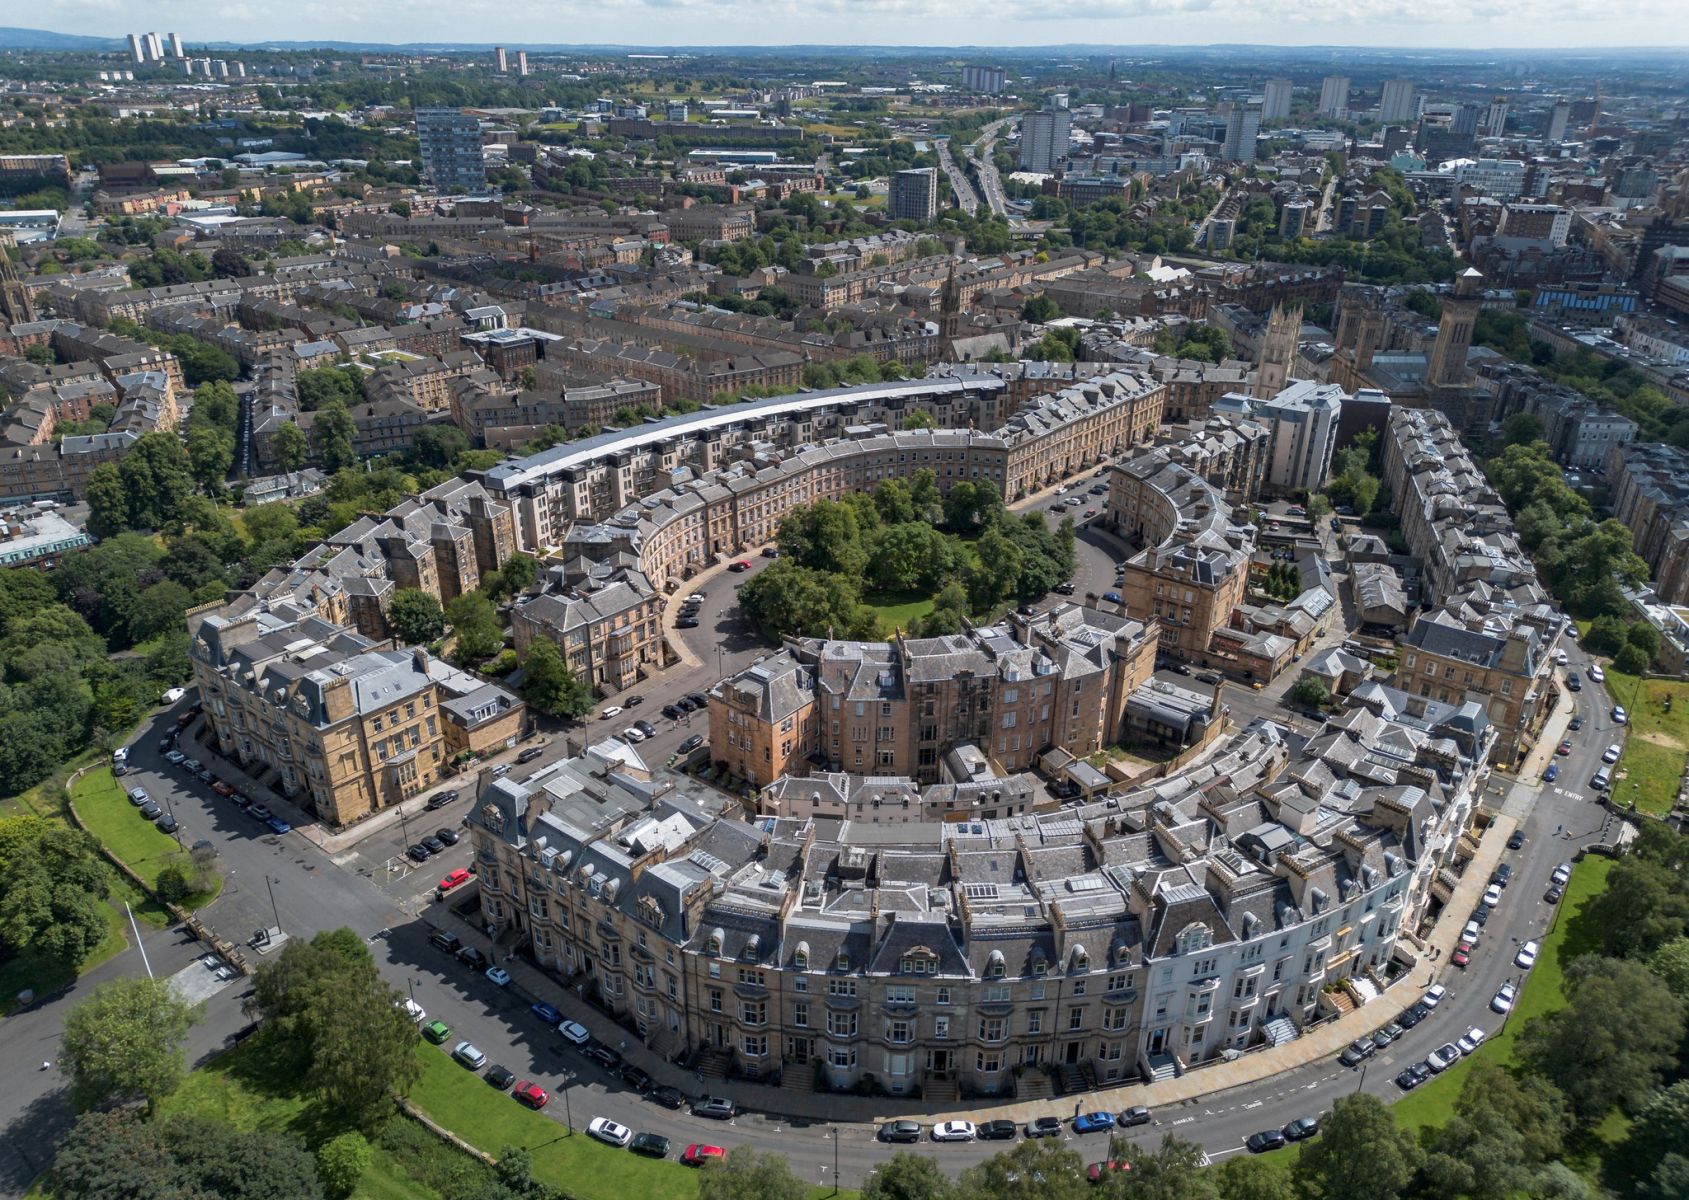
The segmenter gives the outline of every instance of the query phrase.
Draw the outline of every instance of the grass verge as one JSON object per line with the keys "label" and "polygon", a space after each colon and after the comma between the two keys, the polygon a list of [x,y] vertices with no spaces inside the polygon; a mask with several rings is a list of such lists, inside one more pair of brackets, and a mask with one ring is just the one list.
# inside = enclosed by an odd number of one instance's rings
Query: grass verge
{"label": "grass verge", "polygon": [[[146,880],[155,882],[162,868],[174,864],[187,869],[187,854],[175,839],[141,816],[117,778],[107,769],[96,769],[83,775],[72,788],[72,797],[76,810],[90,831],[109,849]],[[220,878],[209,891],[190,895],[184,903],[185,908],[198,908],[216,897],[222,887]]]}
{"label": "grass verge", "polygon": [[1606,685],[1615,703],[1626,707],[1630,727],[1617,768],[1626,775],[1615,779],[1611,795],[1621,804],[1634,803],[1639,811],[1657,814],[1669,813],[1675,801],[1689,749],[1689,684],[1675,680],[1643,679],[1606,667]]}
{"label": "grass verge", "polygon": [[[1576,866],[1552,928],[1542,940],[1540,955],[1505,1023],[1493,1032],[1476,1054],[1465,1058],[1441,1075],[1391,1105],[1397,1124],[1416,1131],[1446,1122],[1473,1063],[1481,1058],[1511,1068],[1517,1032],[1531,1019],[1565,1004],[1564,969],[1574,957],[1595,951],[1595,933],[1582,914],[1589,901],[1604,891],[1615,860],[1590,855]],[[1493,946],[1488,953],[1507,953],[1506,946]],[[1462,1031],[1450,1030],[1450,1037]]]}

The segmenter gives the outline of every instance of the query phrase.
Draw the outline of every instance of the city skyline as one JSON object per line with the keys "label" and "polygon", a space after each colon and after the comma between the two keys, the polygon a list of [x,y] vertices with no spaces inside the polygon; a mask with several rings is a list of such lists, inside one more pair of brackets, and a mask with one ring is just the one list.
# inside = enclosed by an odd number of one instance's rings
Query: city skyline
{"label": "city skyline", "polygon": [[1623,19],[1588,0],[1558,0],[1546,5],[1499,4],[1478,20],[1469,7],[1445,0],[1427,5],[1360,6],[1349,0],[1325,0],[1309,5],[1254,5],[1235,0],[1130,0],[1113,6],[1092,0],[1067,0],[1032,11],[995,0],[982,4],[872,0],[867,6],[830,0],[795,11],[775,4],[752,10],[714,0],[629,0],[566,19],[548,9],[521,14],[486,0],[344,7],[313,3],[297,6],[250,0],[225,7],[210,21],[204,7],[175,0],[141,6],[128,0],[71,0],[54,11],[54,26],[76,31],[161,26],[187,29],[189,41],[310,41],[300,35],[320,19],[330,30],[324,41],[373,41],[405,46],[430,41],[481,45],[464,39],[497,27],[503,40],[566,45],[662,46],[666,47],[826,45],[1069,47],[1090,42],[1099,48],[1226,45],[1432,49],[1494,44],[1498,53],[1518,49],[1652,48],[1689,44],[1689,10],[1666,0],[1648,0],[1628,8]]}

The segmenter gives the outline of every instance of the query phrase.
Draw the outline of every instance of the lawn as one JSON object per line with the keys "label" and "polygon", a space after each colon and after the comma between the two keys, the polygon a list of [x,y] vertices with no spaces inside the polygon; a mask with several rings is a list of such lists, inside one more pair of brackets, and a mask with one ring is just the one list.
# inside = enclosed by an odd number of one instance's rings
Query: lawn
{"label": "lawn", "polygon": [[1630,726],[1624,753],[1616,767],[1624,775],[1616,775],[1611,794],[1621,804],[1634,803],[1640,811],[1663,814],[1671,810],[1679,788],[1686,755],[1689,755],[1689,684],[1674,680],[1645,679],[1621,673],[1609,665],[1606,669],[1608,690],[1616,703],[1626,706]]}
{"label": "lawn", "polygon": [[27,951],[0,964],[0,1016],[6,1015],[16,1006],[19,993],[27,989],[41,997],[49,995],[72,981],[77,974],[90,969],[122,952],[128,946],[126,917],[116,903],[108,903],[103,910],[106,920],[105,936],[78,969],[73,970],[54,960]]}
{"label": "lawn", "polygon": [[[1580,916],[1591,899],[1604,890],[1614,860],[1590,855],[1576,866],[1552,928],[1543,940],[1537,964],[1531,971],[1510,1015],[1499,1030],[1494,1031],[1479,1051],[1395,1103],[1391,1109],[1399,1124],[1415,1130],[1444,1123],[1453,1110],[1454,1102],[1473,1063],[1480,1059],[1513,1066],[1513,1049],[1517,1033],[1529,1019],[1560,1007],[1565,1001],[1563,969],[1572,958],[1594,951],[1593,932]],[[1489,951],[1507,953],[1506,946]]]}
{"label": "lawn", "polygon": [[920,619],[933,610],[935,597],[917,592],[890,592],[870,594],[865,600],[874,610],[887,629],[895,627],[907,631]]}
{"label": "lawn", "polygon": [[[186,866],[187,854],[175,839],[141,816],[129,799],[120,781],[107,769],[101,768],[85,773],[72,789],[73,804],[86,826],[104,845],[144,879],[153,882],[164,867],[173,863]],[[209,892],[188,897],[186,907],[196,908],[215,898],[221,886],[220,880]]]}

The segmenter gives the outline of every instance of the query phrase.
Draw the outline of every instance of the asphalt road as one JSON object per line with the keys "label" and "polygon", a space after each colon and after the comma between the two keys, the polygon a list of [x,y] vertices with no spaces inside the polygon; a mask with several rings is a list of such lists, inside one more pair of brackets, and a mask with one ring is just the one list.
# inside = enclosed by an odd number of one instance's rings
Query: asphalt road
{"label": "asphalt road", "polygon": [[[608,1116],[636,1129],[664,1133],[679,1147],[698,1139],[724,1145],[747,1141],[788,1156],[804,1177],[830,1183],[836,1158],[843,1186],[855,1186],[895,1149],[875,1141],[870,1127],[793,1121],[778,1115],[748,1114],[728,1126],[656,1107],[606,1075],[533,1019],[522,1001],[426,945],[428,926],[417,917],[439,872],[468,858],[467,841],[415,873],[387,871],[385,864],[402,834],[332,858],[298,834],[268,835],[236,807],[161,762],[156,740],[175,720],[166,712],[133,742],[131,782],[169,799],[187,842],[210,840],[222,858],[228,884],[203,916],[234,941],[276,920],[294,937],[347,925],[369,940],[383,976],[500,1062],[556,1091],[569,1084],[545,1111],[580,1128],[593,1116]],[[1555,784],[1492,777],[1528,835],[1523,849],[1508,856],[1516,873],[1466,970],[1434,965],[1450,992],[1436,1014],[1356,1072],[1327,1060],[1157,1113],[1153,1124],[1130,1131],[1129,1138],[1147,1147],[1171,1129],[1200,1143],[1213,1158],[1239,1152],[1248,1134],[1327,1109],[1338,1095],[1361,1088],[1394,1099],[1396,1072],[1474,1025],[1493,1031],[1503,1022],[1488,1006],[1500,982],[1522,976],[1512,960],[1519,942],[1544,935],[1556,914],[1542,898],[1554,867],[1603,834],[1605,812],[1591,803],[1587,783],[1605,746],[1618,739],[1603,688],[1586,682],[1579,703],[1585,722]],[[0,1067],[0,1123],[7,1131],[0,1159],[0,1193],[19,1196],[69,1114],[58,1072],[43,1072],[66,1008],[95,983],[143,970],[139,954],[129,951],[91,973],[67,993],[6,1021],[8,1053]],[[716,677],[715,647],[725,669],[768,649],[752,641],[732,612],[733,585],[747,576],[726,575],[705,584],[704,618],[695,634],[704,664],[645,687],[639,712],[661,707],[663,696],[699,688]],[[224,1046],[244,1021],[238,984],[211,998],[190,1041],[196,1061]],[[1092,581],[1112,579],[1115,555],[1105,538],[1081,529],[1078,590],[1105,590]],[[199,949],[172,931],[147,931],[142,938],[160,975],[188,963]],[[987,1143],[931,1147],[945,1168],[959,1171],[1004,1147]],[[692,730],[657,715],[653,761]],[[1067,1135],[1089,1159],[1106,1153],[1108,1134]],[[442,825],[456,825],[469,801],[466,787],[456,804],[431,816]],[[1051,1114],[1070,1117],[1074,1099],[1052,1100]],[[568,1016],[588,1014],[579,1001],[558,1001]],[[566,753],[561,736],[547,744],[548,757]],[[1577,646],[1569,646],[1574,670],[1586,661]]]}

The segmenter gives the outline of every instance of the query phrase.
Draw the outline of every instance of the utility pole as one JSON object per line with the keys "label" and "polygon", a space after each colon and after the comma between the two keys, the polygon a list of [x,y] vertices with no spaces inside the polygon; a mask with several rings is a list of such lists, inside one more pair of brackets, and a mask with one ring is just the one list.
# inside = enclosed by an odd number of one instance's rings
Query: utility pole
{"label": "utility pole", "polygon": [[268,894],[271,900],[273,916],[275,921],[275,927],[278,932],[282,931],[279,916],[279,912],[274,895],[273,888],[274,879],[267,874],[265,877]]}

